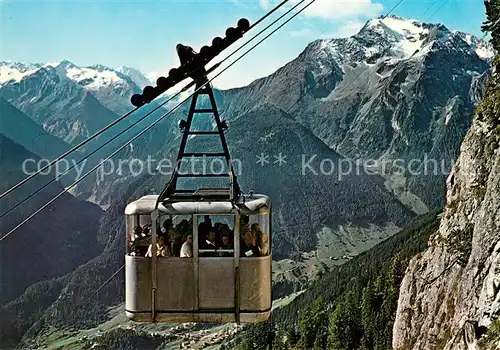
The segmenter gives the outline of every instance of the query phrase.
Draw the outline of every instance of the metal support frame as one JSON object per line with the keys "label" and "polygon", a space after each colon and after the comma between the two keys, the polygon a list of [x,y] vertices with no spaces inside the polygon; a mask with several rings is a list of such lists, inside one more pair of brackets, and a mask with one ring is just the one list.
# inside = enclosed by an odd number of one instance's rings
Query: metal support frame
{"label": "metal support frame", "polygon": [[234,218],[234,250],[235,277],[235,320],[237,324],[240,324],[240,248],[240,216],[239,212],[235,209]]}
{"label": "metal support frame", "polygon": [[156,299],[157,277],[157,261],[158,263],[156,244],[158,235],[157,232],[159,213],[158,209],[156,209],[151,213],[152,225],[152,236],[151,238],[152,256],[151,262],[152,266],[152,298],[151,300],[152,304],[151,315],[153,322],[155,322],[156,314]]}
{"label": "metal support frame", "polygon": [[194,276],[193,286],[194,290],[194,310],[198,313],[200,308],[199,303],[199,236],[197,220],[197,215],[192,215],[193,225],[193,242],[192,247],[193,251],[194,271],[193,277]]}
{"label": "metal support frame", "polygon": [[[196,92],[193,94],[190,107],[175,166],[171,179],[159,196],[158,201],[197,200],[207,199],[236,200],[240,195],[240,190],[230,157],[229,151],[224,133],[226,127],[221,121],[212,88],[205,74],[196,81]],[[183,159],[187,157],[224,157],[228,168],[228,173],[222,174],[180,174],[180,167]],[[230,182],[228,188],[209,189],[209,192],[200,189],[196,190],[178,189],[177,184],[178,178],[187,178],[229,177]],[[186,153],[185,149],[190,135],[218,135],[224,152],[210,153],[211,152]],[[195,131],[191,131],[192,122],[195,114],[213,114],[217,127],[216,131],[207,130]],[[211,104],[211,108],[197,108],[198,97],[201,95],[208,95]]]}

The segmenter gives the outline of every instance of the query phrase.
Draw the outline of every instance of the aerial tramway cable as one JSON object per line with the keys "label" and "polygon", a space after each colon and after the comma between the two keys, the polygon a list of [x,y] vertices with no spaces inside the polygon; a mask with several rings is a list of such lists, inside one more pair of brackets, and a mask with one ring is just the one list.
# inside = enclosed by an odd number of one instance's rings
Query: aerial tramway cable
{"label": "aerial tramway cable", "polygon": [[[84,175],[49,201],[12,229],[6,234],[0,238],[0,242],[4,241],[5,239],[44,209],[51,204],[65,193],[82,181],[101,166],[105,162],[110,159],[126,147],[135,140],[144,134],[177,109],[195,93],[193,93],[180,102],[169,111],[163,115],[124,144],[105,159],[95,166]],[[311,0],[310,2],[281,24],[253,46],[242,54],[238,58],[212,78],[200,86],[199,90],[214,80],[252,51],[271,36],[297,16],[317,0]],[[288,13],[307,0],[302,0],[286,13]],[[283,15],[273,23],[275,23],[286,15]]]}
{"label": "aerial tramway cable", "polygon": [[[4,192],[0,194],[0,199],[4,197],[23,185],[44,171],[52,167],[60,161],[76,151],[119,123],[144,106],[144,105],[135,108],[123,115],[80,143],[50,162],[45,166],[21,181]],[[252,29],[284,5],[291,0],[284,0],[272,9],[256,22],[250,26],[247,32]],[[186,87],[184,88],[160,104],[151,111],[146,114],[141,120],[147,117],[159,109],[185,91]],[[233,52],[227,57],[218,64],[220,64],[227,60],[242,48],[271,26],[268,26],[248,41]],[[96,149],[98,150],[105,146],[104,145]],[[273,22],[271,25],[275,24],[277,22]],[[118,135],[124,134],[124,131]],[[83,158],[84,159],[89,158],[87,157]],[[75,167],[68,169],[70,170]]]}
{"label": "aerial tramway cable", "polygon": [[[91,141],[102,134],[106,131],[112,127],[125,119],[138,110],[141,107],[136,107],[108,125],[91,136],[69,150],[45,166],[21,181],[4,192],[0,195],[0,199],[4,197],[29,181],[39,174],[48,169],[54,165]],[[155,110],[161,107],[163,105],[159,105]],[[163,103],[168,103],[168,100],[165,102]]]}
{"label": "aerial tramway cable", "polygon": [[[185,87],[138,120],[90,153],[66,170],[60,177],[66,175],[84,161],[93,155],[113,141],[128,131],[139,123],[144,120],[170,101],[186,90],[186,87],[190,87],[191,83]],[[1,195],[0,199],[6,195],[30,180],[32,178],[56,163],[71,153],[72,150],[75,150],[106,131],[105,129],[117,124],[119,121],[123,120],[139,108],[137,107],[117,120],[101,130],[71,150],[62,155],[55,160],[33,174],[23,180]],[[251,42],[275,24],[299,5],[299,3],[286,12],[239,47],[220,62],[213,66],[218,66],[226,61]],[[57,178],[53,179],[26,197],[0,216],[1,219],[13,211],[35,195],[39,193],[45,188],[57,180]],[[272,13],[277,10],[290,0],[285,0],[277,6],[253,25],[249,28],[255,27],[257,23],[261,23],[263,19],[267,18]],[[188,98],[192,96],[193,92]]]}
{"label": "aerial tramway cable", "polygon": [[404,0],[399,0],[398,3],[395,4],[386,15],[385,15],[381,18],[384,19],[390,15]]}
{"label": "aerial tramway cable", "polygon": [[[108,284],[125,266],[126,265],[123,265],[107,280],[93,293],[92,297],[94,296]],[[402,2],[402,0],[397,3],[397,5],[392,8],[391,9],[383,18],[385,18],[397,8]],[[435,4],[439,3],[439,1],[435,1],[424,13],[425,15]],[[432,14],[428,20],[434,16],[437,12],[437,11]],[[301,96],[294,104],[294,105],[299,102],[299,100],[304,96]],[[272,129],[275,125],[277,123],[275,123],[268,129]],[[440,5],[439,8],[443,8],[443,4]],[[316,81],[315,87],[319,82],[321,79],[317,82]],[[445,3],[449,0],[444,0],[444,4]],[[498,24],[497,22],[495,25]]]}
{"label": "aerial tramway cable", "polygon": [[274,8],[271,10],[260,19],[255,22],[255,23],[251,25],[249,30],[261,23],[263,21],[280,8],[288,2],[290,0],[284,0]]}

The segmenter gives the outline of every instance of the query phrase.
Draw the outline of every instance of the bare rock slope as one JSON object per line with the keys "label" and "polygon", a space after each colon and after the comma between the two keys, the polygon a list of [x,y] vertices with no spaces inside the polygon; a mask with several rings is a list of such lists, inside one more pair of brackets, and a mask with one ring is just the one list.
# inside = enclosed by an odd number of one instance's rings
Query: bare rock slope
{"label": "bare rock slope", "polygon": [[497,71],[490,80],[485,97],[478,109],[472,126],[461,147],[461,153],[453,172],[448,179],[447,206],[438,231],[430,238],[428,249],[410,262],[401,287],[397,312],[393,333],[393,349],[477,349],[482,342],[481,338],[500,314],[500,153],[499,149],[500,133],[500,77]]}

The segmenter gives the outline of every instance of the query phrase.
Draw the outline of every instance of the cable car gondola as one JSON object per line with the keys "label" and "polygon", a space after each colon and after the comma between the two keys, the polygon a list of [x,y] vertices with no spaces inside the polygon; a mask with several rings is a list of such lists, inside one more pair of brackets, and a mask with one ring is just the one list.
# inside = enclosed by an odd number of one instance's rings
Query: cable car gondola
{"label": "cable car gondola", "polygon": [[[227,124],[220,119],[212,89],[203,67],[193,78],[196,85],[187,120],[179,123],[183,133],[176,164],[171,179],[160,195],[147,195],[129,204],[125,208],[127,253],[125,257],[126,293],[125,307],[127,318],[139,322],[163,322],[168,323],[191,322],[214,323],[255,323],[264,321],[269,318],[272,306],[271,291],[271,202],[268,196],[256,194],[242,195],[235,175],[224,134]],[[220,174],[208,174],[180,173],[180,166],[185,157],[224,157],[228,173]],[[185,152],[190,135],[219,136],[223,152]],[[229,180],[225,187],[211,188],[178,189],[178,180],[187,178],[220,178]],[[190,130],[193,119],[196,114],[213,116],[218,130],[196,131]],[[208,95],[212,108],[196,108],[199,95]]]}
{"label": "cable car gondola", "polygon": [[[271,206],[269,198],[263,195],[245,196],[236,202],[220,200],[192,201],[174,201],[160,204],[157,211],[154,210],[158,196],[145,196],[127,206],[125,212],[127,219],[127,233],[134,232],[134,228],[140,225],[152,224],[152,237],[143,237],[143,242],[133,247],[134,239],[132,234],[127,234],[128,252],[125,258],[126,272],[126,315],[132,320],[140,322],[191,322],[216,323],[223,322],[252,323],[264,321],[269,317],[271,309],[271,262],[270,246]],[[149,243],[157,242],[159,236],[154,223],[161,227],[179,227],[186,221],[192,228],[192,257],[171,256],[165,257],[153,252],[151,257],[145,257]],[[232,238],[234,245],[229,249],[204,245],[201,226],[206,220],[235,223]],[[244,251],[244,238],[240,242],[241,233],[250,227],[257,223],[262,234],[261,243],[258,248],[262,253],[255,257],[250,250]],[[171,237],[169,248],[175,245],[175,237]],[[191,235],[190,228],[186,227],[188,232],[183,235]],[[169,249],[173,252],[177,249]]]}

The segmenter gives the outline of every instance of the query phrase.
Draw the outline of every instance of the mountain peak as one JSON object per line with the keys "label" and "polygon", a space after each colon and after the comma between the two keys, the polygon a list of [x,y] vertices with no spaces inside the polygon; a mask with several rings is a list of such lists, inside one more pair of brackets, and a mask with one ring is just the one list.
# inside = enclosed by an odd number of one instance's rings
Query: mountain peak
{"label": "mountain peak", "polygon": [[[65,60],[61,61],[53,66],[56,68],[61,68],[65,69],[78,68],[78,66],[68,60]],[[53,64],[48,64],[51,65]]]}
{"label": "mountain peak", "polygon": [[142,89],[143,88],[148,85],[152,85],[152,80],[147,77],[139,70],[138,69],[124,66],[122,66],[117,69],[117,71],[125,75],[130,77],[138,87]]}
{"label": "mountain peak", "polygon": [[99,72],[107,71],[111,71],[114,72],[115,70],[107,66],[100,64],[95,64],[85,67],[86,68],[93,69]]}
{"label": "mountain peak", "polygon": [[414,19],[407,19],[393,15],[376,18],[369,21],[365,24],[358,34],[353,37],[362,41],[369,47],[381,47],[392,52],[394,56],[400,59],[406,59],[412,57],[418,52],[423,53],[430,49],[430,45],[436,38],[448,37],[451,32],[443,24],[430,24]]}
{"label": "mountain peak", "polygon": [[406,19],[393,15],[385,17],[381,17],[373,19],[367,22],[360,32],[361,33],[364,31],[375,31],[380,33],[384,32],[396,37],[405,37],[409,35],[417,35],[428,32],[428,28],[429,26],[420,21],[413,19]]}

